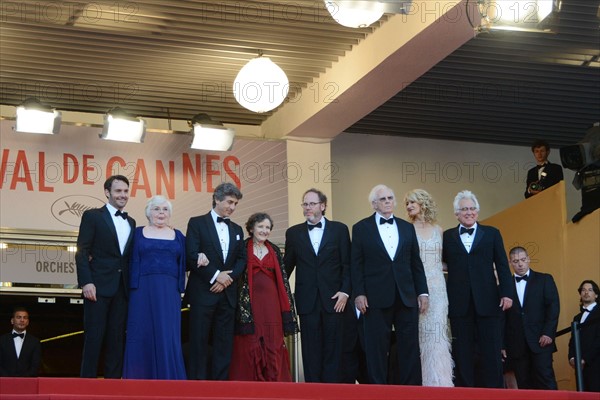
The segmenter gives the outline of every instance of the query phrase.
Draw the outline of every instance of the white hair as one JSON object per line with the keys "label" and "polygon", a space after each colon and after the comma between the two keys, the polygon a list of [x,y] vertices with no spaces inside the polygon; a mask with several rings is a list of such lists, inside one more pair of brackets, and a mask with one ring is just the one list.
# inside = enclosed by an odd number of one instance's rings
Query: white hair
{"label": "white hair", "polygon": [[378,192],[382,191],[383,190],[390,190],[392,193],[393,198],[394,196],[394,207],[397,206],[396,195],[395,197],[394,191],[390,188],[383,184],[379,184],[372,188],[372,189],[369,194],[368,199],[369,201],[369,205],[374,208],[373,206],[373,202],[377,201],[379,199]]}
{"label": "white hair", "polygon": [[172,212],[172,205],[170,201],[165,197],[161,195],[155,195],[148,200],[145,209],[145,214],[149,222],[151,222],[150,217],[150,213],[152,208],[158,205],[165,204],[167,205],[168,211],[171,216]]}
{"label": "white hair", "polygon": [[454,200],[453,205],[455,214],[458,214],[460,209],[459,203],[464,199],[468,199],[472,200],[474,204],[477,211],[481,210],[480,209],[479,203],[475,195],[471,191],[467,190],[463,190],[457,194]]}

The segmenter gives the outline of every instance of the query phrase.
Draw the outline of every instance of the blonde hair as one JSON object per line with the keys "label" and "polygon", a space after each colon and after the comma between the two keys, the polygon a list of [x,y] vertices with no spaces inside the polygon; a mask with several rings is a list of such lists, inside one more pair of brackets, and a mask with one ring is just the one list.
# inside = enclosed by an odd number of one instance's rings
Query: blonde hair
{"label": "blonde hair", "polygon": [[[417,203],[421,208],[421,213],[423,216],[425,221],[432,224],[436,222],[437,216],[437,205],[429,193],[422,189],[413,189],[407,193],[404,197],[405,204],[408,201],[413,201]],[[416,218],[409,215],[409,219],[413,220]]]}

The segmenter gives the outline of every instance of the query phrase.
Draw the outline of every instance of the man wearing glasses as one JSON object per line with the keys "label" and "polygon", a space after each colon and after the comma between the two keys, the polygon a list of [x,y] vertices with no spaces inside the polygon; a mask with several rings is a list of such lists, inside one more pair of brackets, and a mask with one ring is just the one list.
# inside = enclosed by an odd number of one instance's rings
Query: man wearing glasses
{"label": "man wearing glasses", "polygon": [[370,191],[369,202],[375,213],[353,225],[351,263],[353,292],[356,307],[363,317],[364,342],[369,384],[388,384],[388,367],[392,326],[395,328],[398,367],[391,382],[405,385],[422,385],[422,380],[418,330],[419,312],[426,312],[428,305],[428,289],[417,238],[413,225],[392,215],[397,203],[393,191],[385,185],[377,185]]}
{"label": "man wearing glasses", "polygon": [[[449,303],[449,315],[453,340],[453,354],[455,362],[455,386],[466,387],[478,386],[492,388],[503,388],[503,372],[501,354],[502,341],[501,314],[512,306],[512,299],[516,294],[501,235],[497,228],[477,224],[479,205],[476,196],[467,189],[458,193],[454,200],[454,211],[460,225],[443,232],[443,260],[447,265],[448,276],[447,287]],[[480,381],[475,378],[475,370]]]}
{"label": "man wearing glasses", "polygon": [[301,205],[306,222],[290,227],[286,232],[284,264],[288,277],[296,268],[295,287],[296,310],[300,318],[304,377],[306,382],[320,382],[335,383],[340,382],[343,328],[343,313],[350,294],[350,238],[347,226],[339,222],[329,220],[324,217],[327,205],[327,196],[317,189],[309,189],[304,193]]}

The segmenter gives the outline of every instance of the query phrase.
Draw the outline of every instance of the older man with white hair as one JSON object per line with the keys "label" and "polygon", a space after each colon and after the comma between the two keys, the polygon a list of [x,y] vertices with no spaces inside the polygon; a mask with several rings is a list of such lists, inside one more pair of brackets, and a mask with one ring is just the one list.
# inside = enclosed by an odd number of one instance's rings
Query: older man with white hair
{"label": "older man with white hair", "polygon": [[[503,375],[501,354],[502,340],[501,321],[502,311],[510,309],[515,290],[500,231],[494,227],[478,224],[479,201],[472,192],[465,190],[458,193],[454,201],[454,211],[460,225],[443,232],[443,261],[447,264],[448,276],[447,287],[449,303],[449,315],[453,340],[453,355],[455,359],[455,385],[465,387],[479,386],[493,388],[503,388]],[[477,369],[481,382],[475,380],[475,366],[478,359]]]}
{"label": "older man with white hair", "polygon": [[419,312],[426,312],[428,305],[428,289],[414,226],[392,214],[397,203],[393,191],[385,185],[376,185],[369,194],[369,201],[375,213],[353,225],[351,261],[352,288],[356,307],[364,316],[364,340],[369,384],[387,384],[388,360],[390,352],[390,341],[393,325],[396,337],[398,366],[394,382],[406,385],[422,385],[418,330]]}

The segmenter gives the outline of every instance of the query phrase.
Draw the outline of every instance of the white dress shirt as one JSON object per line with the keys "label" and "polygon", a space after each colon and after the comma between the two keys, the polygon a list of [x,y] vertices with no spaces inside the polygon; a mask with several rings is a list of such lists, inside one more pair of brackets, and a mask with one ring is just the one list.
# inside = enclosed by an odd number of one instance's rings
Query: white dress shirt
{"label": "white dress shirt", "polygon": [[[223,257],[223,262],[225,262],[227,258],[229,245],[229,226],[224,222],[217,222],[217,218],[219,216],[213,209],[211,212],[211,216],[215,225],[221,248]],[[211,285],[214,283],[218,275],[222,271],[217,270],[210,281]]]}
{"label": "white dress shirt", "polygon": [[[379,220],[386,219],[377,212],[375,215],[375,220],[378,230],[380,236],[383,242],[387,252],[391,260],[393,260],[395,256],[399,243],[399,237],[398,228],[395,221],[391,224],[387,223],[381,224]],[[390,218],[395,218],[391,214]]]}
{"label": "white dress shirt", "polygon": [[547,164],[548,163],[543,163],[541,167],[538,168],[538,180],[541,180],[543,176],[544,177],[547,175],[544,172],[545,168]]}
{"label": "white dress shirt", "polygon": [[[323,237],[326,220],[325,218],[321,218],[320,222],[322,226],[313,228],[308,231],[311,243],[313,247],[315,254],[319,255],[318,254],[319,248]],[[309,225],[315,225],[308,222],[306,223]]]}
{"label": "white dress shirt", "polygon": [[[474,228],[473,234],[470,235],[466,232],[462,234],[460,234],[460,238],[467,252],[470,253],[471,248],[475,237],[478,225],[476,222],[471,228]],[[461,228],[464,226],[460,224],[459,229],[459,233]],[[468,229],[469,228],[465,227],[464,228]]]}
{"label": "white dress shirt", "polygon": [[131,232],[131,227],[127,219],[125,219],[120,216],[116,216],[115,213],[119,210],[110,204],[108,202],[106,205],[112,217],[113,222],[117,233],[120,250],[122,255],[123,254],[129,237]]}
{"label": "white dress shirt", "polygon": [[[519,301],[522,307],[524,304],[524,295],[527,283],[528,282],[524,279],[517,282],[515,281],[516,289]],[[530,277],[530,270],[528,270],[524,276]],[[515,275],[515,280],[516,280],[517,275]]]}
{"label": "white dress shirt", "polygon": [[593,303],[585,307],[588,311],[589,312],[583,312],[582,315],[580,322],[580,323],[584,323],[585,321],[588,317],[592,310],[596,307],[597,303]]}
{"label": "white dress shirt", "polygon": [[[21,357],[20,356],[20,352],[21,352],[25,336],[22,338],[18,336],[15,336],[13,339],[15,347],[17,358]],[[22,333],[25,335],[26,335],[26,331],[24,331],[20,333]],[[19,333],[14,330],[11,332],[15,333]]]}

